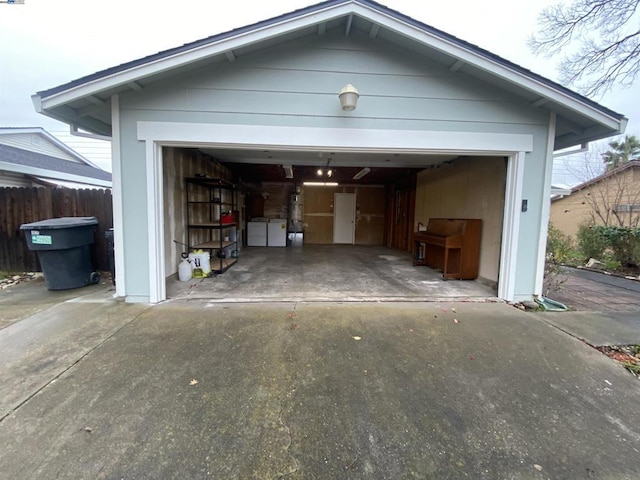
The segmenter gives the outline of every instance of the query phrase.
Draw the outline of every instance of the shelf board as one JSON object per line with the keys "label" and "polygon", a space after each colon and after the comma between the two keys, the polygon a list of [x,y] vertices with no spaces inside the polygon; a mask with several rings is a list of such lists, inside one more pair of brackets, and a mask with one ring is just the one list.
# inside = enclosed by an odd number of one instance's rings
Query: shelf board
{"label": "shelf board", "polygon": [[[229,268],[236,263],[237,263],[238,259],[236,258],[228,258],[220,259],[216,258],[211,260],[211,267],[213,272],[219,273],[223,273]],[[220,268],[213,268],[218,267]]]}
{"label": "shelf board", "polygon": [[222,245],[219,241],[214,240],[191,246],[190,249],[217,249],[217,250],[235,245],[237,243],[234,241],[222,241]]}
{"label": "shelf board", "polygon": [[220,228],[235,227],[238,225],[235,223],[225,223],[223,224],[219,222],[206,222],[204,223],[196,223],[198,224],[193,223],[188,225],[189,228]]}
{"label": "shelf board", "polygon": [[235,185],[229,182],[217,178],[203,177],[187,177],[186,180],[188,183],[201,185],[203,186],[226,189],[230,190],[235,189]]}

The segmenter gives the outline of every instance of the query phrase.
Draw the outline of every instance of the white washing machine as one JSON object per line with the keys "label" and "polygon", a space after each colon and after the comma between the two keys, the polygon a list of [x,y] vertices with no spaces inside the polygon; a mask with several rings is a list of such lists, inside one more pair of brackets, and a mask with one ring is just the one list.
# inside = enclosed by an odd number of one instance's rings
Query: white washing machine
{"label": "white washing machine", "polygon": [[264,221],[251,221],[247,223],[247,246],[267,246],[267,229],[268,223]]}
{"label": "white washing machine", "polygon": [[267,245],[270,247],[287,247],[287,219],[270,219],[268,225],[268,234]]}

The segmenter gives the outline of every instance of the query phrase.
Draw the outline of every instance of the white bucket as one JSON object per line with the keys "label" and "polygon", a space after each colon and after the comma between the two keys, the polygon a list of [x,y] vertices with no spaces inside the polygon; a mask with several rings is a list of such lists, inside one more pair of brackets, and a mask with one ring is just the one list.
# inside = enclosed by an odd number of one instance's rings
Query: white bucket
{"label": "white bucket", "polygon": [[199,252],[195,252],[189,253],[188,257],[193,267],[195,278],[196,269],[200,268],[206,277],[211,271],[210,262],[210,252]]}

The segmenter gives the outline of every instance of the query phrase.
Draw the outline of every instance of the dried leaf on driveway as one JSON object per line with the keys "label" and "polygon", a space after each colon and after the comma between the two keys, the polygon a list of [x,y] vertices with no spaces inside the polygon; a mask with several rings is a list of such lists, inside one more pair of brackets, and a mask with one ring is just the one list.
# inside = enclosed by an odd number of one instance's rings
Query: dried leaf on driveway
{"label": "dried leaf on driveway", "polygon": [[361,340],[361,337],[359,336],[354,336],[353,339],[357,341]]}
{"label": "dried leaf on driveway", "polygon": [[199,383],[197,379],[192,379],[189,384],[191,386],[197,385]]}

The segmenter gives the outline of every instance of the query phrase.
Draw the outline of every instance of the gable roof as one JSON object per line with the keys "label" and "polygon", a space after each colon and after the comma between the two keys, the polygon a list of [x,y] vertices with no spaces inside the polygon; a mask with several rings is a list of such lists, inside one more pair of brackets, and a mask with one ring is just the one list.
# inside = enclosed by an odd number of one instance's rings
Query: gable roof
{"label": "gable roof", "polygon": [[234,61],[237,56],[247,54],[262,47],[296,39],[308,35],[317,35],[333,28],[344,28],[347,35],[353,30],[359,30],[374,38],[379,38],[409,48],[417,49],[425,56],[442,62],[453,71],[461,71],[483,81],[487,81],[524,98],[535,108],[544,108],[557,113],[555,150],[561,149],[614,135],[624,131],[627,121],[625,117],[577,93],[481,48],[382,5],[371,0],[330,0],[250,25],[212,36],[107,69],[50,89],[39,92],[32,97],[36,111],[101,135],[111,135],[110,96],[126,90],[140,90],[150,83],[178,70],[185,71],[212,60]]}
{"label": "gable roof", "polygon": [[43,137],[56,147],[72,157],[83,163],[95,168],[100,168],[82,155],[54,136],[41,127],[0,127],[0,135],[31,134],[36,134]]}
{"label": "gable roof", "polygon": [[612,170],[609,170],[602,174],[586,181],[582,183],[571,188],[570,194],[572,194],[596,184],[621,173],[627,170],[632,169],[640,168],[640,160],[632,160],[625,163]]}
{"label": "gable roof", "polygon": [[65,181],[110,188],[112,185],[110,173],[87,164],[78,163],[6,145],[0,144],[0,170],[49,179]]}

